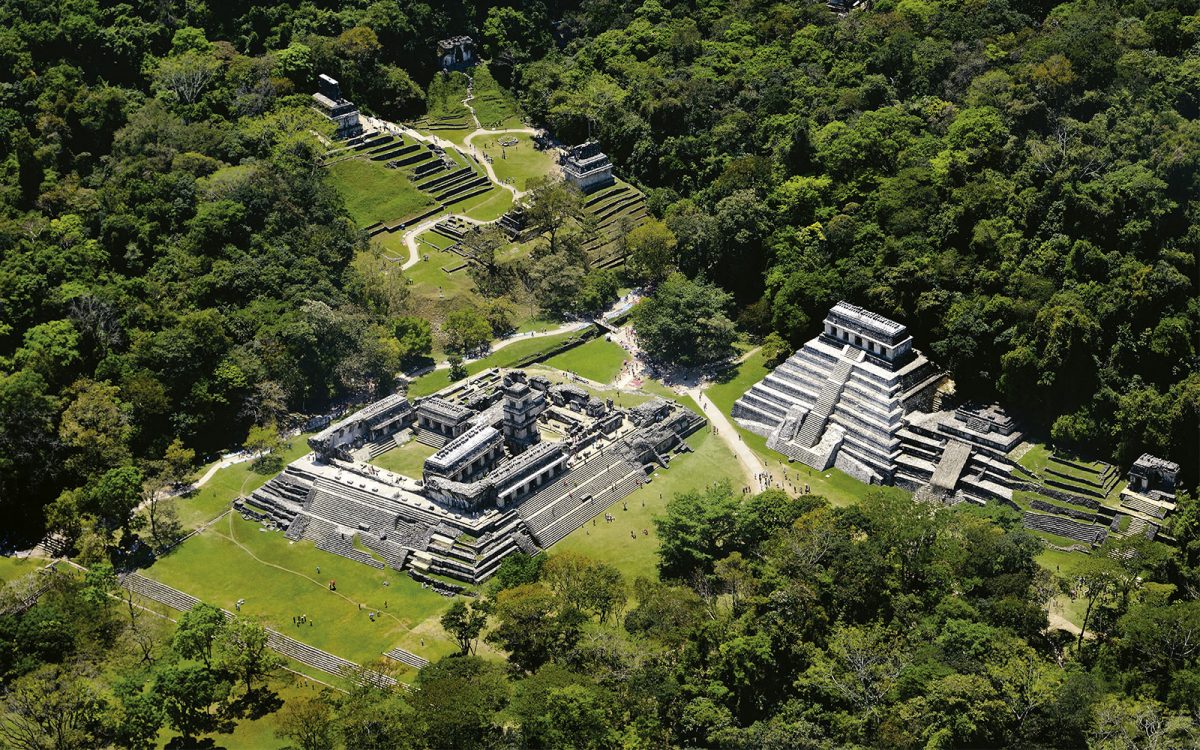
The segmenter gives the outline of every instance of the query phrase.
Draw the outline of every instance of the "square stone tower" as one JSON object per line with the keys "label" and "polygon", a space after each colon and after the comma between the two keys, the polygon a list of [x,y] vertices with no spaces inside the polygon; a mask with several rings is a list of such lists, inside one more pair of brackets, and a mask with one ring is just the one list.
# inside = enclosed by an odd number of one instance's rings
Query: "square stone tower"
{"label": "square stone tower", "polygon": [[518,454],[541,440],[537,424],[538,417],[546,408],[545,396],[541,391],[531,388],[523,371],[511,371],[505,374],[502,388],[503,396],[503,416],[502,429],[506,443],[513,454]]}

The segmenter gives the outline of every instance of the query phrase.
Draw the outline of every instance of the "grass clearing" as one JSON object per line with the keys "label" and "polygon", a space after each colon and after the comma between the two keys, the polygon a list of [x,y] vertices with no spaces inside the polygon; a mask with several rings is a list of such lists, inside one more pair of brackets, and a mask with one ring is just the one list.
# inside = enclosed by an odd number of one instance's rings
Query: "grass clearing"
{"label": "grass clearing", "polygon": [[697,489],[728,479],[735,487],[740,486],[741,471],[736,459],[719,437],[702,428],[686,440],[695,452],[676,456],[667,470],[656,470],[651,481],[622,501],[615,503],[605,511],[617,518],[613,523],[607,523],[602,514],[592,522],[574,531],[548,550],[551,555],[557,552],[570,551],[608,562],[618,568],[630,584],[639,575],[657,580],[658,538],[653,522],[654,516],[663,514],[667,503],[674,494]]}
{"label": "grass clearing", "polygon": [[459,203],[454,204],[448,208],[450,213],[463,214],[479,221],[493,221],[498,219],[512,207],[513,198],[511,193],[507,190],[494,186],[491,190],[478,196]]}
{"label": "grass clearing", "polygon": [[[317,549],[310,541],[290,542],[282,533],[262,530],[260,525],[232,514],[194,537],[144,571],[145,575],[230,611],[239,597],[247,599],[240,613],[258,618],[266,625],[322,649],[365,665],[378,661],[384,651],[398,645],[432,660],[456,648],[435,620],[452,602],[391,569],[379,570]],[[296,628],[291,617],[308,614],[310,624]],[[382,615],[371,623],[367,611],[378,610]],[[328,590],[329,580],[337,580],[337,592]]]}
{"label": "grass clearing", "polygon": [[425,460],[436,452],[436,449],[415,440],[411,440],[404,445],[394,448],[372,459],[370,463],[392,472],[413,478],[421,478]]}
{"label": "grass clearing", "polygon": [[[275,473],[264,474],[253,470],[251,461],[246,461],[218,470],[205,484],[192,494],[178,497],[175,502],[179,519],[185,531],[193,530],[229,509],[231,501],[240,496],[247,496],[270,479]],[[310,433],[296,436],[290,439],[280,456],[284,465],[311,451],[306,442]]]}
{"label": "grass clearing", "polygon": [[379,222],[390,222],[408,217],[434,206],[436,202],[431,196],[417,189],[404,170],[387,168],[384,163],[360,158],[353,158],[333,164],[329,169],[330,181],[343,197],[352,219],[360,226],[364,227]]}
{"label": "grass clearing", "polygon": [[5,583],[19,579],[47,565],[49,561],[45,559],[29,557],[24,558],[12,557],[0,557],[0,583]]}
{"label": "grass clearing", "polygon": [[[550,152],[537,149],[531,136],[524,134],[506,134],[473,139],[472,143],[480,153],[489,156],[492,160],[492,166],[498,178],[502,180],[512,180],[512,184],[520,191],[528,190],[530,181],[553,174],[558,169]],[[512,146],[502,146],[500,140],[514,139],[518,142]]]}
{"label": "grass clearing", "polygon": [[627,359],[627,352],[617,344],[599,337],[546,360],[545,365],[560,369],[600,383],[609,383],[616,378]]}

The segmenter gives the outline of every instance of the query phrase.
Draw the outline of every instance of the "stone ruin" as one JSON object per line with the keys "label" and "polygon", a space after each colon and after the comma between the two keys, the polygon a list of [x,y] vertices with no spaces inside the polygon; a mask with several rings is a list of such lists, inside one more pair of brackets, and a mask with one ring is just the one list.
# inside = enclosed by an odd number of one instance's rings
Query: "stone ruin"
{"label": "stone ruin", "polygon": [[315,108],[336,124],[335,138],[340,139],[354,138],[362,134],[363,130],[358,111],[354,104],[343,97],[338,81],[325,74],[320,74],[318,78],[318,92],[312,95]]}
{"label": "stone ruin", "polygon": [[[446,576],[472,584],[488,579],[506,555],[519,551],[534,554],[558,541],[640,487],[657,466],[668,466],[671,453],[689,450],[683,438],[700,428],[706,420],[682,406],[659,397],[626,411],[573,385],[557,385],[519,370],[491,370],[412,403],[401,394],[391,395],[326,428],[308,441],[313,452],[293,462],[279,475],[236,505],[242,513],[283,529],[289,539],[311,539],[319,548],[369,565]],[[387,471],[364,461],[408,437],[438,449],[425,462],[419,479]]]}
{"label": "stone ruin", "polygon": [[458,36],[440,40],[437,44],[437,54],[439,67],[445,71],[455,70],[460,71],[472,67],[475,63],[475,49],[473,39],[469,36]]}
{"label": "stone ruin", "polygon": [[1015,421],[998,405],[965,404],[952,411],[914,411],[906,415],[900,432],[901,452],[896,460],[895,484],[917,492],[926,492],[948,502],[968,500],[982,505],[989,500],[1012,501],[1012,462],[1006,457],[1021,441],[1023,433],[1017,429]]}
{"label": "stone ruin", "polygon": [[731,415],[744,427],[768,438],[768,447],[820,471],[834,466],[867,483],[894,484],[902,442],[900,434],[907,413],[930,404],[934,393],[946,376],[913,347],[913,339],[905,326],[845,302],[838,302],[827,315],[822,332],[741,397],[735,404]]}
{"label": "stone ruin", "polygon": [[1176,509],[1176,487],[1180,464],[1145,453],[1134,462],[1128,473],[1128,482],[1121,494],[1121,507],[1158,519],[1165,518],[1168,514]]}
{"label": "stone ruin", "polygon": [[607,155],[600,150],[600,145],[592,140],[582,144],[565,149],[558,161],[565,181],[586,194],[615,184],[613,173],[613,166]]}
{"label": "stone ruin", "polygon": [[[1110,534],[1157,536],[1163,518],[1174,509],[1178,464],[1145,453],[1132,466],[1118,507],[1104,502],[1120,480],[1116,467],[1105,464],[1087,465],[1054,456],[1037,482],[1016,476],[1016,464],[1008,457],[1024,438],[1014,419],[997,404],[968,403],[951,410],[938,406],[945,377],[914,346],[904,325],[841,301],[826,316],[822,332],[742,396],[734,405],[733,416],[742,426],[768,438],[767,446],[820,471],[834,466],[865,482],[903,486],[920,499],[983,504],[993,499],[1021,510],[1026,527],[1067,538],[1084,546],[1102,543]],[[1034,494],[1025,509],[1013,501],[1016,489]]]}

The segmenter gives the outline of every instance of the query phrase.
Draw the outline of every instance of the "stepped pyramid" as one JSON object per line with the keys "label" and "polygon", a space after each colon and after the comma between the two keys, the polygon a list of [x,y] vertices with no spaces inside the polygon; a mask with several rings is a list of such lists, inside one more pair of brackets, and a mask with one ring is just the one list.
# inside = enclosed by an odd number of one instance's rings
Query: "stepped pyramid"
{"label": "stepped pyramid", "polygon": [[843,301],[829,310],[822,332],[747,392],[735,404],[731,415],[744,427],[768,438],[768,447],[819,470],[834,466],[866,482],[892,484],[901,448],[900,432],[906,412],[927,406],[944,375],[914,347],[906,326]]}

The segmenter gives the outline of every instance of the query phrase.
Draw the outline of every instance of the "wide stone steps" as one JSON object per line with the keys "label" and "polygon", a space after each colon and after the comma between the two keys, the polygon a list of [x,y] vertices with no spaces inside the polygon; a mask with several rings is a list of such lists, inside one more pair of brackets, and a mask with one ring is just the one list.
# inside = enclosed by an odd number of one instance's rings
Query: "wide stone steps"
{"label": "wide stone steps", "polygon": [[577,507],[554,522],[538,533],[538,541],[544,547],[549,547],[585,524],[616,502],[634,492],[639,486],[639,476],[645,476],[641,468],[636,468],[599,494],[594,496],[590,502],[580,503]]}
{"label": "wide stone steps", "polygon": [[333,494],[321,488],[314,488],[310,505],[305,509],[309,514],[350,529],[358,529],[360,523],[367,519],[372,530],[383,528],[391,528],[395,518],[338,495]]}
{"label": "wide stone steps", "polygon": [[433,448],[438,449],[442,447],[449,441],[448,437],[432,431],[424,429],[418,429],[415,438],[420,443]]}
{"label": "wide stone steps", "polygon": [[513,535],[512,539],[519,550],[525,554],[532,556],[540,552],[540,549],[529,535],[526,532],[522,531]]}
{"label": "wide stone steps", "polygon": [[371,555],[353,546],[353,536],[348,538],[340,532],[333,532],[325,535],[317,541],[315,546],[319,549],[377,569],[383,569],[385,565]]}
{"label": "wide stone steps", "polygon": [[351,661],[314,647],[268,628],[267,633],[267,642],[269,647],[286,656],[309,666],[328,673],[371,684],[383,688],[391,688],[400,685],[407,687],[392,677],[372,670],[366,669]]}
{"label": "wide stone steps", "polygon": [[519,515],[525,521],[543,510],[558,499],[570,489],[569,485],[578,480],[579,476],[585,476],[590,473],[601,463],[612,458],[602,453],[589,459],[580,466],[566,472],[555,480],[521,502],[517,509]]}
{"label": "wide stone steps", "polygon": [[581,501],[590,495],[594,498],[590,504],[597,506],[597,512],[609,503],[602,504],[596,498],[630,472],[632,465],[624,459],[613,457],[613,463],[602,471],[576,486],[569,488],[552,503],[524,519],[534,535],[536,541],[544,548],[549,545],[547,530],[556,526],[562,517],[578,512]]}
{"label": "wide stone steps", "polygon": [[384,656],[412,667],[419,669],[426,667],[430,663],[429,660],[400,648],[396,647],[384,653]]}
{"label": "wide stone steps", "polygon": [[390,435],[379,440],[369,443],[364,446],[367,450],[369,457],[373,459],[397,446],[394,436]]}
{"label": "wide stone steps", "polygon": [[1107,528],[1093,524],[1083,523],[1058,516],[1029,512],[1025,512],[1023,518],[1024,525],[1029,528],[1055,534],[1088,544],[1099,544],[1103,542],[1107,534]]}
{"label": "wide stone steps", "polygon": [[1164,518],[1167,513],[1167,509],[1155,503],[1146,501],[1130,494],[1127,494],[1121,497],[1121,505],[1129,509],[1157,518]]}
{"label": "wide stone steps", "polygon": [[124,577],[122,582],[125,587],[133,592],[182,612],[189,612],[195,605],[200,603],[199,599],[152,579],[147,578],[137,573],[132,573]]}
{"label": "wide stone steps", "polygon": [[938,489],[954,490],[971,454],[971,448],[968,444],[955,440],[949,440],[931,478],[931,484]]}
{"label": "wide stone steps", "polygon": [[408,551],[400,544],[390,539],[380,539],[372,534],[359,534],[359,538],[364,545],[383,558],[390,567],[396,570],[402,570],[408,556]]}

